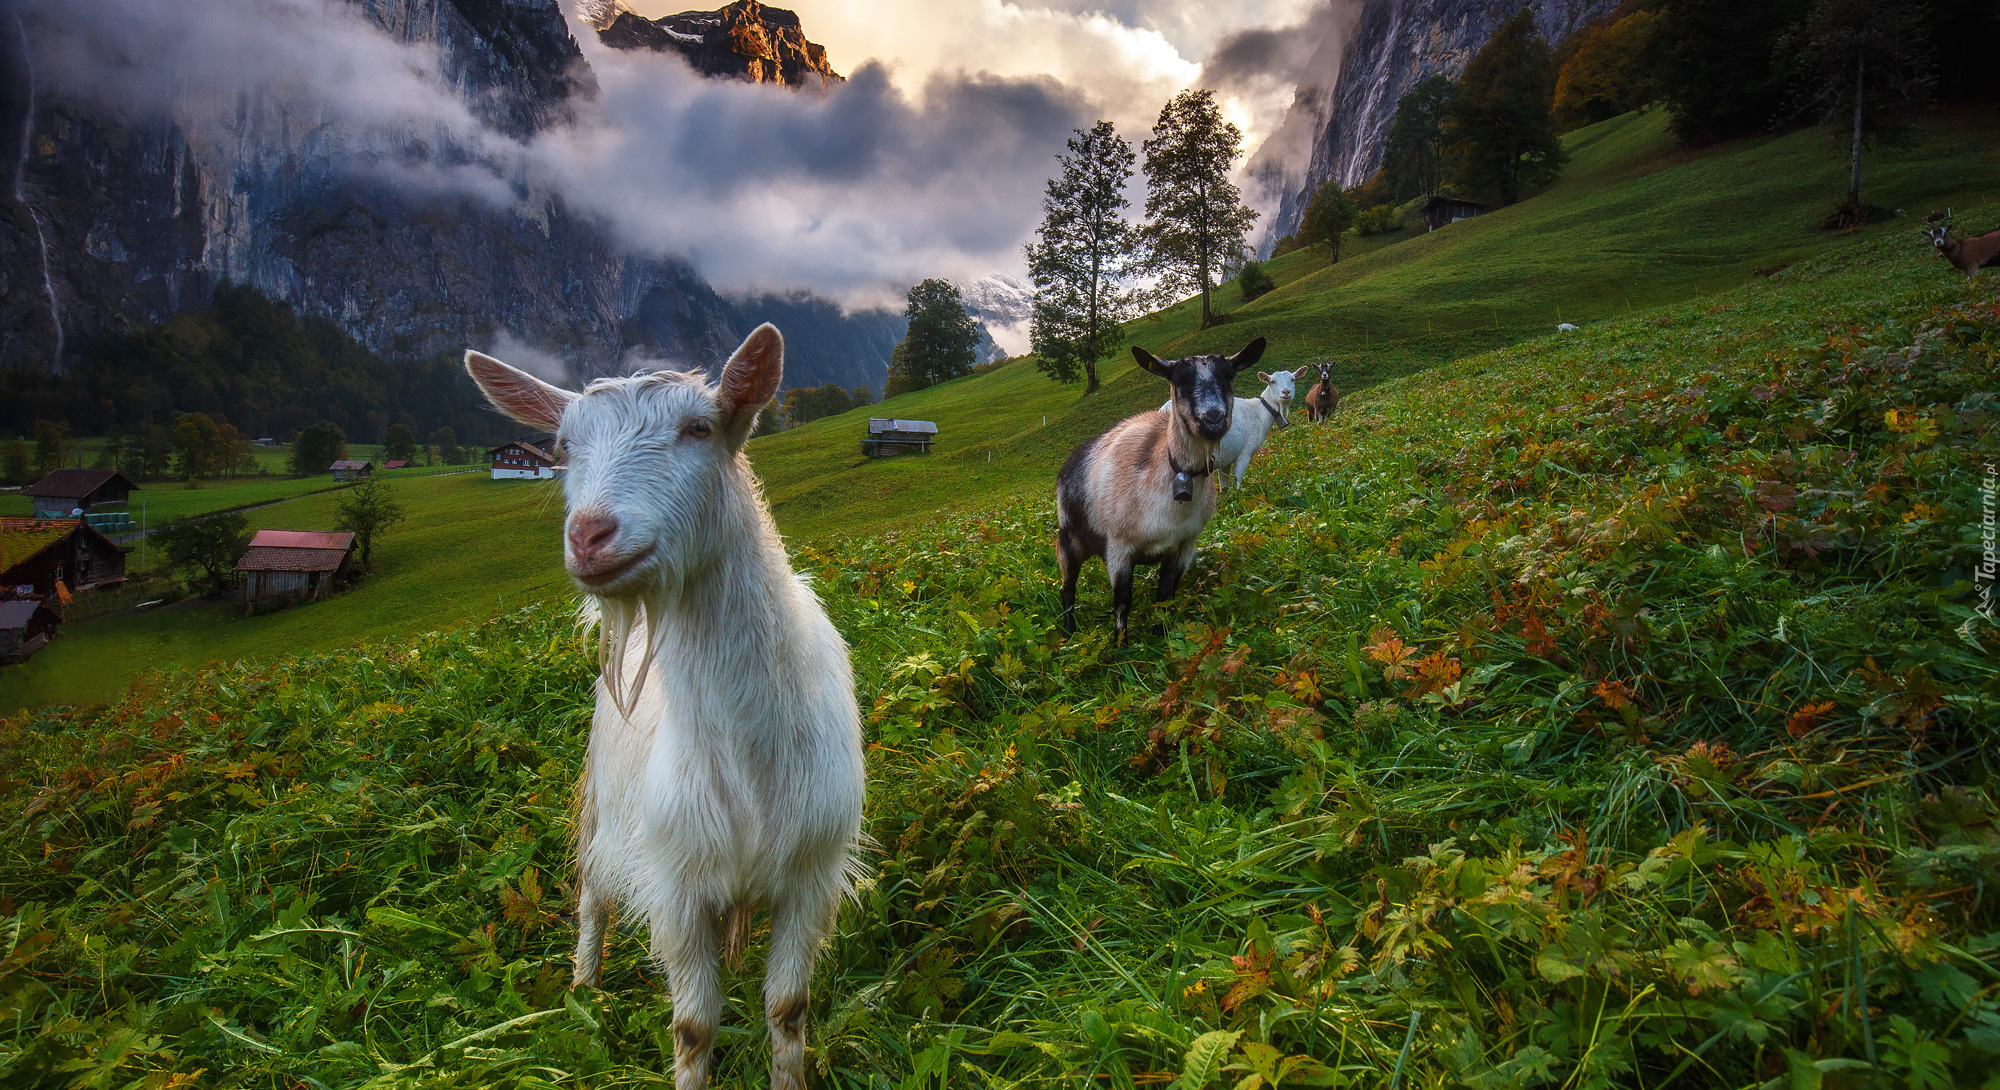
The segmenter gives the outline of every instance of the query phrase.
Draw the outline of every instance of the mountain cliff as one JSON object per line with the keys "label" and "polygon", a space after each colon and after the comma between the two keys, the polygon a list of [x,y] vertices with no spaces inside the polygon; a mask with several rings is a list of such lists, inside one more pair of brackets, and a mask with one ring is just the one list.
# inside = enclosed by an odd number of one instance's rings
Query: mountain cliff
{"label": "mountain cliff", "polygon": [[830,68],[824,48],[806,39],[799,17],[790,10],[766,6],[755,0],[738,0],[717,11],[689,11],[650,20],[615,5],[607,5],[591,20],[602,42],[616,48],[680,53],[701,74],[800,87],[812,78],[835,82],[845,79]]}
{"label": "mountain cliff", "polygon": [[[1363,183],[1379,168],[1387,133],[1399,98],[1419,81],[1441,72],[1455,78],[1496,29],[1524,5],[1514,0],[1362,0],[1352,26],[1340,20],[1333,33],[1345,35],[1345,40],[1327,43],[1315,56],[1321,70],[1304,74],[1285,128],[1312,132],[1310,146],[1261,149],[1251,168],[1278,195],[1278,208],[1267,225],[1266,244],[1294,232],[1312,191],[1330,178],[1347,187]],[[1525,0],[1544,36],[1554,44],[1617,6],[1619,0]]]}
{"label": "mountain cliff", "polygon": [[[422,174],[476,160],[477,152],[430,131],[389,132],[350,126],[292,100],[246,92],[222,104],[195,97],[164,111],[120,108],[54,50],[89,32],[63,23],[57,8],[29,6],[0,20],[0,367],[62,371],[95,339],[201,307],[224,282],[250,286],[306,316],[329,318],[371,350],[393,359],[418,359],[511,338],[561,356],[586,376],[620,370],[632,357],[716,366],[769,306],[723,298],[686,262],[627,253],[596,219],[573,212],[557,194],[515,177],[501,196],[469,197],[463,187],[426,186]],[[479,122],[513,140],[527,140],[564,123],[597,86],[556,0],[346,0],[368,27],[435,57],[437,81],[455,90]],[[879,316],[863,315],[857,326],[830,304],[786,308],[797,348],[787,368],[793,384],[882,382],[888,353]],[[796,85],[807,60],[824,69],[824,50],[804,51],[795,15],[751,4],[736,4],[715,16],[751,15],[773,25],[774,77]]]}

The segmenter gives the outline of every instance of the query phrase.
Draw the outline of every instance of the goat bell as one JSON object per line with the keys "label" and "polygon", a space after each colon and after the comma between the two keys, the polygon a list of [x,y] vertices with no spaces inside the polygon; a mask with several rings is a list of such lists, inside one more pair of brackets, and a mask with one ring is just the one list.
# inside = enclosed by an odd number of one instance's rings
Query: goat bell
{"label": "goat bell", "polygon": [[1193,499],[1191,474],[1185,471],[1178,471],[1174,477],[1174,488],[1173,499],[1177,502],[1189,502]]}

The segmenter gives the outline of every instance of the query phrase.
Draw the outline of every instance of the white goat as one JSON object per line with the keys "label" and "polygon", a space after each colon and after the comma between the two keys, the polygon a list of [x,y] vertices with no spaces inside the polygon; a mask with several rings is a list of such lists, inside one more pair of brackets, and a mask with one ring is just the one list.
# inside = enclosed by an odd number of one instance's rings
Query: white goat
{"label": "white goat", "polygon": [[660,373],[596,380],[580,395],[557,389],[490,357],[468,351],[466,366],[491,403],[518,421],[556,433],[569,452],[565,566],[598,613],[602,666],[592,730],[578,793],[579,938],[573,980],[595,984],[609,909],[617,899],[643,915],[673,998],[676,1090],[705,1087],[722,1001],[717,981],[720,947],[735,960],[757,904],[768,905],[772,930],[763,991],[775,1090],[802,1089],[804,1021],[813,966],[842,896],[852,889],[865,788],[860,730],[847,649],[806,582],[794,575],[742,448],[781,380],[783,341],[773,326],[763,324],[734,353],[714,386],[697,374]]}
{"label": "white goat", "polygon": [[[1311,368],[1302,366],[1297,373],[1279,370],[1276,374],[1258,373],[1258,378],[1267,384],[1256,399],[1235,398],[1229,429],[1217,446],[1215,457],[1216,467],[1230,467],[1232,488],[1240,488],[1252,459],[1274,428],[1281,429],[1289,425],[1289,408],[1296,394],[1296,380],[1306,377]],[[1162,412],[1171,411],[1172,399],[1160,406]]]}
{"label": "white goat", "polygon": [[1576,325],[1568,322],[1563,322],[1558,324],[1557,329],[1558,332],[1575,332],[1580,328]]}

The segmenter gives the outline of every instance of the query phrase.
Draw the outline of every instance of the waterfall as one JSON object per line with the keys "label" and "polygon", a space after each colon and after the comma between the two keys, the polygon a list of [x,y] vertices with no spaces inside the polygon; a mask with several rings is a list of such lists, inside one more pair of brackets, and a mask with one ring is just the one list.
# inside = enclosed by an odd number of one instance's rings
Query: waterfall
{"label": "waterfall", "polygon": [[20,155],[14,179],[13,198],[26,209],[35,225],[39,249],[43,284],[55,337],[54,353],[51,362],[51,372],[59,372],[62,368],[64,334],[57,297],[54,290],[49,265],[46,237],[39,215],[24,196],[23,181],[30,148],[35,109],[35,92],[34,73],[24,24],[20,15],[16,14],[15,19],[28,90],[27,106],[23,116]]}

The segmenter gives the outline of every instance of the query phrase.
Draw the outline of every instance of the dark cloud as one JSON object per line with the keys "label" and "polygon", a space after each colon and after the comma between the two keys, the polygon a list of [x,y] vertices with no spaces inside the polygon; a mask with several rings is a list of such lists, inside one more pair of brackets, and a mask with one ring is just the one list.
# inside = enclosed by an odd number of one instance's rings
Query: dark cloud
{"label": "dark cloud", "polygon": [[1257,27],[1235,32],[1222,39],[1204,62],[1198,85],[1217,90],[1245,90],[1276,84],[1296,84],[1335,25],[1335,4],[1330,1],[1314,6],[1301,23],[1282,27]]}

